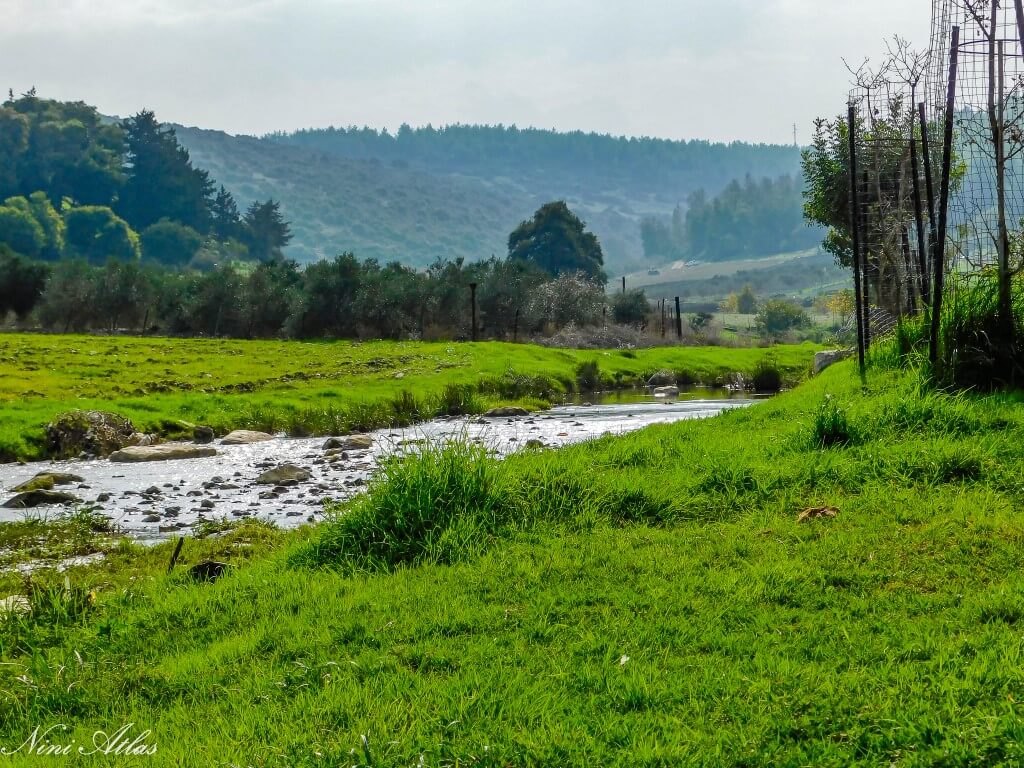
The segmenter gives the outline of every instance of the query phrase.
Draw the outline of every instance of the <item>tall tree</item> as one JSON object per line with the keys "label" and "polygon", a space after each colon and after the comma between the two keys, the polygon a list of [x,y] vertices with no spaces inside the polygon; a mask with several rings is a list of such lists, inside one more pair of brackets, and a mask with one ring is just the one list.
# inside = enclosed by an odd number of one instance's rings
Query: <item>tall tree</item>
{"label": "tall tree", "polygon": [[230,239],[239,237],[242,231],[240,214],[235,199],[222,184],[211,204],[212,232],[217,239],[222,242]]}
{"label": "tall tree", "polygon": [[210,231],[212,221],[211,212],[215,185],[205,170],[193,167],[188,151],[179,144],[174,129],[159,124],[153,112],[145,110],[122,123],[128,150],[128,162],[126,183],[118,205],[118,212],[138,230],[144,229],[164,218],[184,224],[204,234]]}
{"label": "tall tree", "polygon": [[608,280],[603,270],[604,259],[600,244],[595,235],[585,229],[585,223],[570,210],[563,200],[544,204],[531,219],[523,222],[510,234],[508,244],[509,258],[531,262],[553,275],[581,272],[588,277],[603,284]]}
{"label": "tall tree", "polygon": [[290,224],[284,218],[280,210],[280,204],[272,199],[264,202],[255,202],[250,205],[244,218],[245,236],[252,257],[261,261],[283,259],[282,250],[292,239]]}

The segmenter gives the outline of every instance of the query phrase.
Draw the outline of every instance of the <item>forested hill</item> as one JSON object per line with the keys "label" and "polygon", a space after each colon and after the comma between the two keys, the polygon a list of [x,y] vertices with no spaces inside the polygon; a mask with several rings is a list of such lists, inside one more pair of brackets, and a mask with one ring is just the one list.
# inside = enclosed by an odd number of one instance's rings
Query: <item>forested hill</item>
{"label": "forested hill", "polygon": [[452,126],[440,129],[403,127],[394,135],[369,129],[324,129],[272,135],[262,139],[235,137],[219,132],[177,127],[177,136],[196,162],[240,199],[279,199],[296,236],[287,250],[295,259],[308,260],[351,249],[361,257],[424,265],[438,257],[475,259],[505,252],[508,233],[546,201],[563,198],[587,222],[603,244],[609,274],[646,267],[639,226],[644,217],[666,217],[699,188],[713,196],[735,179],[799,174],[799,152],[795,147],[628,138],[503,127]]}
{"label": "forested hill", "polygon": [[559,191],[605,197],[610,203],[623,198],[641,202],[652,199],[675,206],[698,188],[714,195],[732,180],[746,176],[774,177],[797,172],[800,153],[793,147],[737,143],[715,144],[705,141],[675,141],[651,138],[627,138],[576,131],[563,133],[532,128],[454,125],[435,129],[429,126],[415,129],[404,126],[395,134],[366,128],[334,128],[306,130],[267,137],[274,141],[356,159],[377,159],[437,173],[461,174],[486,179],[507,179],[523,183],[531,192]]}

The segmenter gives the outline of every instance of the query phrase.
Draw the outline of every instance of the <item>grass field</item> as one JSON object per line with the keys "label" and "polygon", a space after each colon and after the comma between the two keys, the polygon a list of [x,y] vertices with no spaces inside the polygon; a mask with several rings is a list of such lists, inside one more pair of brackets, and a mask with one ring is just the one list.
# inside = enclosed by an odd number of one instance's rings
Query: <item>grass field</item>
{"label": "grass field", "polygon": [[690,380],[716,384],[736,372],[749,373],[770,354],[787,379],[801,379],[816,348],[808,345],[755,349],[670,348],[615,352],[561,350],[504,343],[338,342],[323,343],[0,334],[0,460],[42,458],[43,427],[57,414],[72,408],[111,410],[131,418],[140,431],[168,431],[178,419],[211,426],[221,433],[237,427],[316,434],[387,426],[396,415],[391,404],[405,392],[411,393],[424,417],[447,411],[455,398],[459,409],[472,411],[508,401],[524,401],[534,407],[574,386],[577,365],[596,360],[608,386],[627,385],[661,368],[685,372]]}
{"label": "grass field", "polygon": [[[1013,766],[1024,760],[1024,622],[1023,413],[1019,396],[966,397],[923,392],[916,372],[875,366],[863,387],[852,364],[844,363],[773,401],[713,419],[658,427],[560,450],[522,454],[500,463],[458,449],[390,468],[344,515],[317,528],[232,542],[220,552],[238,567],[212,586],[161,573],[170,550],[120,548],[117,563],[70,571],[69,587],[33,592],[34,615],[0,622],[0,746],[16,749],[37,726],[69,725],[50,740],[91,744],[93,731],[133,723],[159,749],[139,763],[163,766],[594,766]],[[185,565],[208,553],[211,543],[188,543]],[[11,765],[50,764],[21,752],[8,757]],[[829,508],[835,515],[796,521],[810,508]],[[124,758],[82,758],[81,764],[113,765]]]}

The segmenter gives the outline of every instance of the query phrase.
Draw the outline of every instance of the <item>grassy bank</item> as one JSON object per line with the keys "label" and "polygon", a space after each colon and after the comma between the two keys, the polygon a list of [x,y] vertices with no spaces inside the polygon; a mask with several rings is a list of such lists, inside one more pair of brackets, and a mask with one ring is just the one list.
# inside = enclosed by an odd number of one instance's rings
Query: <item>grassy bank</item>
{"label": "grassy bank", "polygon": [[574,388],[579,364],[596,360],[606,386],[628,386],[662,367],[677,372],[685,382],[722,383],[735,373],[751,374],[769,355],[788,380],[800,379],[807,371],[814,345],[786,346],[771,349],[669,348],[614,352],[577,351],[498,343],[340,342],[320,343],[0,334],[0,460],[42,458],[43,427],[58,413],[73,408],[111,410],[130,418],[141,431],[173,434],[179,420],[211,426],[221,434],[237,427],[304,434],[337,433],[392,425],[448,412],[474,412],[499,403],[524,402],[535,407]]}
{"label": "grassy bank", "polygon": [[[98,566],[70,572],[71,588],[87,590],[106,580],[94,603],[51,595],[36,616],[0,622],[0,746],[18,747],[37,725],[67,723],[78,743],[132,721],[159,747],[146,765],[373,766],[642,765],[999,765],[1024,760],[1022,651],[1024,530],[1018,511],[1024,498],[1024,418],[1018,397],[921,394],[916,373],[874,369],[863,389],[850,362],[772,401],[710,420],[665,426],[556,451],[521,454],[498,465],[469,451],[434,454],[411,464],[394,466],[337,521],[252,547],[224,547],[219,554],[240,565],[216,584],[191,584],[181,572],[162,576],[155,565],[168,549],[149,551],[130,583]],[[18,752],[11,765],[47,764]],[[798,523],[799,514],[816,507],[829,511]],[[186,549],[186,566],[205,553]]]}

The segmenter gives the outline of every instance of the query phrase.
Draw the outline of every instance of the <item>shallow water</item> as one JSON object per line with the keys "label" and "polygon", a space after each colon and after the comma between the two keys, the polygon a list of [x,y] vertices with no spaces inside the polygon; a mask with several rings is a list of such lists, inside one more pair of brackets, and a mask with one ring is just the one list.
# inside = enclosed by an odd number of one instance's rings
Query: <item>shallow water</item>
{"label": "shallow water", "polygon": [[[529,440],[541,440],[546,446],[558,447],[608,434],[620,434],[654,424],[713,416],[727,409],[748,406],[754,401],[728,395],[710,400],[699,397],[704,392],[667,400],[647,397],[603,398],[592,404],[568,404],[525,417],[487,419],[472,417],[434,420],[405,429],[385,429],[371,433],[373,449],[347,452],[349,458],[334,464],[324,461],[324,438],[296,439],[279,436],[271,441],[241,446],[216,445],[219,455],[207,458],[133,464],[113,463],[104,459],[33,463],[28,465],[0,465],[0,499],[13,495],[10,489],[44,470],[71,472],[84,478],[84,484],[59,487],[77,496],[87,504],[94,504],[130,537],[144,542],[187,534],[198,521],[253,517],[268,520],[282,527],[294,527],[321,518],[324,502],[347,498],[360,491],[381,458],[424,441],[435,443],[465,438],[483,444],[500,457],[523,449]],[[283,490],[275,498],[262,498],[272,487],[253,482],[262,471],[287,461],[312,471],[311,480]],[[39,507],[29,510],[0,509],[0,522],[64,514],[64,508]],[[99,494],[110,494],[107,500],[97,504]],[[144,493],[155,487],[158,493]]]}

